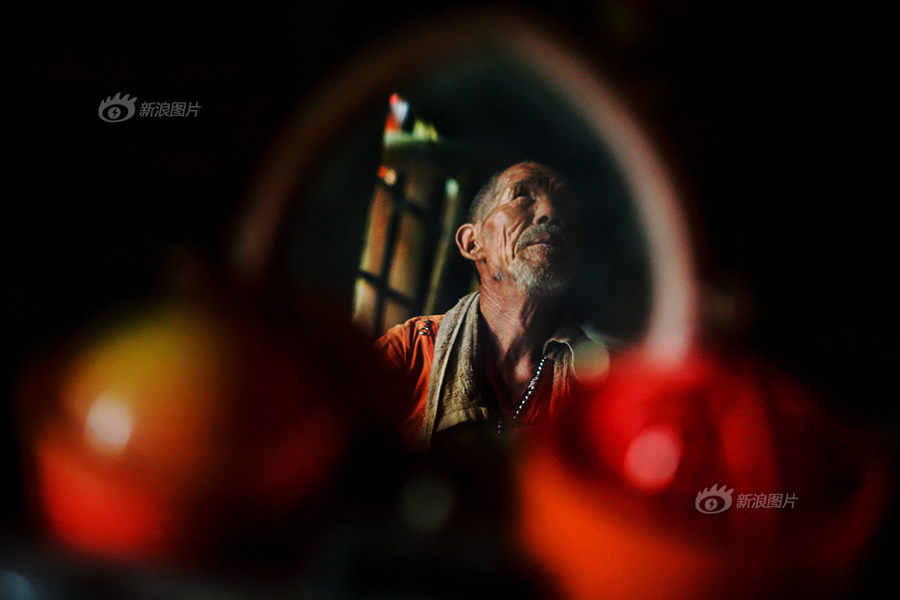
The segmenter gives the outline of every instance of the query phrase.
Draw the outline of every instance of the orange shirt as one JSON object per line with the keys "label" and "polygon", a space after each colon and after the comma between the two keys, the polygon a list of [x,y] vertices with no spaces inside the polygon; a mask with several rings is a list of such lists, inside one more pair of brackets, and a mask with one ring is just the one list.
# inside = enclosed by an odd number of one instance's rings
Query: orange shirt
{"label": "orange shirt", "polygon": [[434,343],[443,315],[414,317],[400,325],[394,326],[376,341],[376,348],[384,358],[390,368],[397,371],[401,380],[402,396],[397,401],[409,403],[398,408],[406,418],[401,425],[401,436],[414,447],[418,441],[424,422],[429,382],[434,354]]}
{"label": "orange shirt", "polygon": [[[414,317],[388,330],[376,343],[376,350],[380,353],[390,369],[397,373],[399,382],[397,413],[402,420],[400,431],[402,438],[412,447],[417,447],[426,417],[426,407],[436,339],[443,315]],[[553,369],[549,368],[537,388],[536,393],[517,420],[520,426],[533,426],[538,422],[549,417],[550,403],[549,397],[553,379]],[[492,368],[487,368],[486,375],[490,391],[484,390],[495,400],[499,397],[497,375]],[[503,418],[508,421],[511,417],[511,409],[502,402],[496,402],[503,413]]]}

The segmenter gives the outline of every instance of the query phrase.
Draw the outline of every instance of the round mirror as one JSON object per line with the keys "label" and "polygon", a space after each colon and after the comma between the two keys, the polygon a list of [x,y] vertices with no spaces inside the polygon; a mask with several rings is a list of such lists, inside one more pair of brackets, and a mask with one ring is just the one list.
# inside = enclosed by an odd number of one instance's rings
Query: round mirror
{"label": "round mirror", "polygon": [[253,286],[276,278],[301,294],[326,298],[374,336],[414,315],[443,313],[473,287],[473,272],[452,240],[471,199],[492,174],[523,160],[545,163],[566,176],[579,200],[586,244],[572,306],[589,335],[612,346],[641,343],[655,357],[678,359],[689,345],[693,334],[696,291],[688,236],[673,182],[650,138],[604,78],[552,36],[532,23],[497,15],[469,15],[461,19],[430,24],[373,49],[344,72],[311,103],[300,108],[269,155],[250,194],[233,249],[233,263],[240,279]]}

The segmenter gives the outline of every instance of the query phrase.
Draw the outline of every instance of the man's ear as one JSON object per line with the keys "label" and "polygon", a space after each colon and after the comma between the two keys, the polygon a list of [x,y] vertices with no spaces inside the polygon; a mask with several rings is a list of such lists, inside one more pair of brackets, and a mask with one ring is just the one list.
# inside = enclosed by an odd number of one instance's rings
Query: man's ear
{"label": "man's ear", "polygon": [[483,252],[482,247],[478,238],[476,227],[470,223],[465,223],[457,230],[456,237],[456,242],[462,256],[470,260],[476,261],[483,257]]}

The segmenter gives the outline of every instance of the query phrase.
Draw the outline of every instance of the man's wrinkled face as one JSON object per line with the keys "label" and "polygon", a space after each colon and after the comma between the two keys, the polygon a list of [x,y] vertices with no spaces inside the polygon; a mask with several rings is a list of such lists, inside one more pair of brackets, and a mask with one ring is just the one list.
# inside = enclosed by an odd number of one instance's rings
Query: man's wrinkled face
{"label": "man's wrinkled face", "polygon": [[564,181],[553,172],[539,165],[525,163],[512,167],[502,174],[500,184],[501,191],[479,228],[489,275],[497,281],[511,280],[533,295],[547,295],[559,292],[570,282],[575,273],[581,244],[580,233],[577,228],[577,209]]}

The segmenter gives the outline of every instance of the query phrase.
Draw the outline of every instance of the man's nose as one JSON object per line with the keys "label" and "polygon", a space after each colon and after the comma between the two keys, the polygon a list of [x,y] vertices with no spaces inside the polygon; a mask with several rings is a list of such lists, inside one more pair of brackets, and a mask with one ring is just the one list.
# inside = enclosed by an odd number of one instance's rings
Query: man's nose
{"label": "man's nose", "polygon": [[551,198],[546,197],[538,200],[535,204],[535,209],[533,222],[536,224],[542,224],[546,223],[559,225],[563,225],[562,217],[559,208]]}

